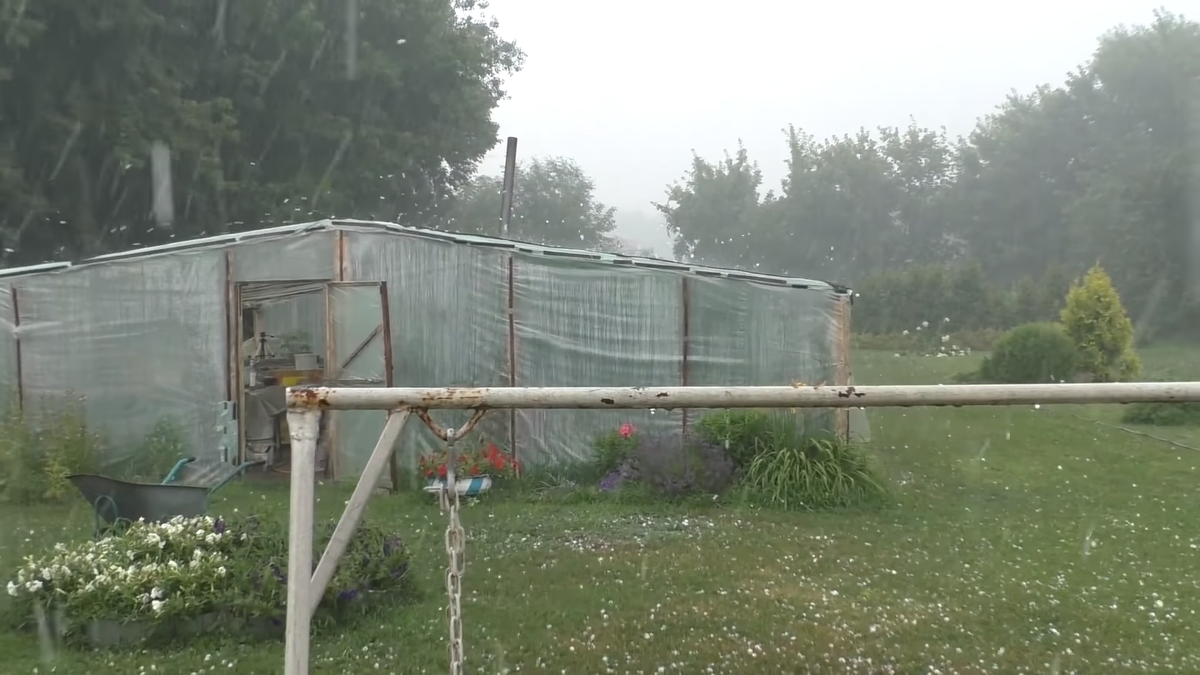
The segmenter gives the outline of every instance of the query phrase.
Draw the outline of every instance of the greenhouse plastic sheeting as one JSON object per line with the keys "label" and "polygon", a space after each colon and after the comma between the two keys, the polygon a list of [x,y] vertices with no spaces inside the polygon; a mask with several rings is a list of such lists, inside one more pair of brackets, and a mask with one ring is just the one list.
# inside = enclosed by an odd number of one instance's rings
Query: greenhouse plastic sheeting
{"label": "greenhouse plastic sheeting", "polygon": [[0,286],[0,414],[7,413],[15,402],[17,383],[17,352],[13,305],[11,291],[8,286]]}
{"label": "greenhouse plastic sheeting", "polygon": [[[803,383],[814,385],[835,383],[837,365],[834,349],[836,334],[833,329],[839,299],[833,292],[769,286],[732,280],[692,277],[688,279],[689,319],[688,384],[694,386],[758,386]],[[799,417],[815,428],[830,429],[833,423],[829,411],[807,411]],[[689,421],[695,421],[707,411],[689,412]]]}
{"label": "greenhouse plastic sheeting", "polygon": [[335,232],[322,231],[300,234],[288,235],[238,244],[232,247],[234,257],[233,273],[235,281],[239,282],[335,279],[336,263]]}
{"label": "greenhouse plastic sheeting", "polygon": [[89,423],[108,438],[107,465],[130,460],[142,447],[147,434],[161,418],[171,418],[182,426],[192,453],[202,458],[217,457],[219,437],[215,427],[218,402],[225,399],[224,303],[225,299],[223,256],[220,251],[203,251],[86,266],[12,281],[19,290],[21,321],[21,353],[26,409],[42,410],[61,403],[68,394],[84,397]]}
{"label": "greenhouse plastic sheeting", "polygon": [[[402,387],[499,386],[508,385],[507,252],[408,236],[348,232],[348,277],[358,281],[383,281],[387,283],[392,341],[394,386]],[[343,456],[342,475],[349,476],[344,467],[364,465],[382,429],[384,412],[339,412],[341,416],[358,415],[356,422],[339,422]],[[444,447],[415,417],[409,422],[397,448],[403,467],[414,468],[419,456]],[[490,412],[466,442],[492,441],[504,449],[510,449],[509,414],[503,411]],[[430,415],[443,426],[462,425],[471,415],[460,411],[435,410]]]}
{"label": "greenhouse plastic sheeting", "polygon": [[[566,261],[560,263],[514,255],[514,276],[517,372],[517,386],[660,386],[682,384],[682,277],[673,274]],[[650,432],[682,428],[680,411],[628,410],[619,411],[526,409],[518,412],[518,443],[520,458],[531,464],[553,464],[564,460],[591,461],[596,437],[627,422]]]}

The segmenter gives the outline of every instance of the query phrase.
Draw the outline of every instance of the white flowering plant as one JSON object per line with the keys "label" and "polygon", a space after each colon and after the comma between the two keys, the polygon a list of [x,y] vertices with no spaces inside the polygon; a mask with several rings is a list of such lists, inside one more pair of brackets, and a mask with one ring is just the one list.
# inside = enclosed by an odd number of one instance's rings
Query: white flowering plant
{"label": "white flowering plant", "polygon": [[[176,518],[160,523],[140,521],[117,534],[72,545],[59,543],[44,555],[27,557],[6,586],[9,596],[46,608],[55,607],[74,624],[101,621],[152,624],[180,622],[216,614],[235,619],[282,618],[286,607],[286,579],[287,535],[283,524],[259,521],[252,517],[234,523],[214,517]],[[408,554],[400,539],[363,526],[353,541],[323,599],[322,608],[333,609],[346,602],[360,599],[363,591],[392,589],[407,584]]]}

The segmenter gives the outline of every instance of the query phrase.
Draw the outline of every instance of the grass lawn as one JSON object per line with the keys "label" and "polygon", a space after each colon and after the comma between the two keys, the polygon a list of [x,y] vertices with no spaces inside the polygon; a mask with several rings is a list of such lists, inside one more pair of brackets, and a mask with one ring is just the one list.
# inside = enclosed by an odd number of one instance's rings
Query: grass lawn
{"label": "grass lawn", "polygon": [[[1118,406],[871,410],[872,451],[895,492],[896,506],[872,513],[790,514],[723,508],[652,508],[610,504],[553,505],[512,499],[485,499],[465,510],[469,560],[463,602],[469,672],[626,673],[1033,673],[1200,672],[1200,578],[1195,573],[1200,531],[1196,526],[1200,454],[1079,418],[1117,423]],[[426,595],[411,605],[378,608],[349,626],[319,629],[312,644],[314,673],[442,673],[446,671],[443,522],[431,500],[405,496],[374,498],[367,517],[406,536],[414,554],[413,574]],[[61,653],[54,666],[55,673],[281,673],[282,645],[212,642],[151,653]],[[6,569],[32,547],[89,533],[90,513],[81,502],[73,507],[1,510],[12,534],[0,537],[0,564]],[[939,383],[976,364],[974,358],[895,358],[891,353],[863,352],[855,357],[855,378],[861,384]],[[286,488],[254,484],[231,487],[212,506],[215,514],[251,511],[284,517]],[[0,633],[3,673],[48,672],[32,635]],[[1143,352],[1148,375],[1200,376],[1200,355],[1167,349]],[[341,509],[349,487],[322,489],[319,507],[330,518]]]}

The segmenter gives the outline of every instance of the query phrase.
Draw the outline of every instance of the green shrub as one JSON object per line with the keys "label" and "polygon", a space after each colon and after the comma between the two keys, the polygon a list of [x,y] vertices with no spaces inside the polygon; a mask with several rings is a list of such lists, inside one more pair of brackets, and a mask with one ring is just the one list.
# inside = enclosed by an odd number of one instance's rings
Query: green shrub
{"label": "green shrub", "polygon": [[1157,402],[1131,404],[1125,410],[1122,416],[1122,422],[1129,424],[1139,424],[1159,426],[1185,426],[1200,425],[1200,405],[1193,403],[1171,402]]}
{"label": "green shrub", "polygon": [[165,416],[160,418],[133,455],[117,470],[122,477],[158,481],[165,477],[178,461],[190,455],[188,449],[185,431],[180,423],[173,417]]}
{"label": "green shrub", "polygon": [[743,496],[753,503],[786,510],[822,510],[860,506],[881,502],[886,496],[886,489],[870,467],[865,456],[851,444],[838,439],[805,437],[796,431],[794,426],[778,425],[774,430],[770,443],[758,452],[740,479]]}
{"label": "green shrub", "polygon": [[1071,285],[1061,316],[1063,328],[1077,350],[1079,370],[1088,373],[1095,381],[1112,381],[1127,380],[1137,376],[1140,371],[1140,361],[1133,350],[1134,328],[1107,273],[1097,263],[1080,282]]}
{"label": "green shrub", "polygon": [[40,413],[33,419],[28,411],[13,406],[0,424],[0,500],[22,504],[59,500],[69,494],[72,489],[67,477],[74,473],[94,473],[99,469],[105,439],[88,427],[82,399],[69,396],[60,399],[48,398],[39,403]]}
{"label": "green shrub", "polygon": [[617,429],[601,435],[594,441],[594,469],[591,473],[596,477],[603,476],[615,470],[632,455],[638,444],[636,429],[631,423],[624,423]]}
{"label": "green shrub", "polygon": [[1057,324],[1035,323],[1017,327],[1010,331],[998,340],[991,355],[984,360],[979,372],[979,379],[990,382],[1005,383],[1040,383],[1061,381],[1071,379],[1077,371],[1077,352],[1073,342]]}
{"label": "green shrub", "polygon": [[773,424],[771,413],[758,410],[729,410],[708,414],[701,418],[695,427],[694,432],[699,438],[709,443],[723,445],[738,469],[745,469],[751,462],[759,451],[768,444],[772,431],[777,425]]}

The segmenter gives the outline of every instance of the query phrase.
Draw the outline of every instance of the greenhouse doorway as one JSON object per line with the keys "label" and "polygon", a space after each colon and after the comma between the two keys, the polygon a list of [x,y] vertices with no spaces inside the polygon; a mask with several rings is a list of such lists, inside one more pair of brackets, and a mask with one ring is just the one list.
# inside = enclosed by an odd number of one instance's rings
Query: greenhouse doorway
{"label": "greenhouse doorway", "polygon": [[[285,396],[286,387],[302,385],[331,386],[392,386],[392,351],[386,282],[339,282],[324,280],[250,282],[238,284],[238,349],[234,388],[238,396],[239,461],[263,461],[269,473],[288,476],[291,460],[290,433],[287,426]],[[358,469],[360,454],[364,463],[385,421],[376,411],[340,411],[324,415],[317,453],[318,471],[330,480]],[[361,449],[362,439],[372,439]]]}

